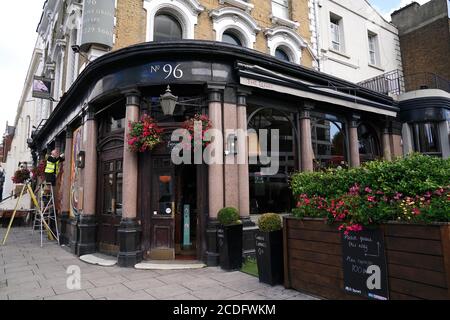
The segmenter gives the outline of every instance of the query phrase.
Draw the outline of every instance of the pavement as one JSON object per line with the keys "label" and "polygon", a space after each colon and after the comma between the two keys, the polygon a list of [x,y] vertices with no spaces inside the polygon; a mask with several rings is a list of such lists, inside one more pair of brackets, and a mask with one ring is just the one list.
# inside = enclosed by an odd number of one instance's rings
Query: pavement
{"label": "pavement", "polygon": [[[41,249],[38,233],[33,234],[30,228],[13,228],[5,246],[0,246],[0,300],[312,300],[316,298],[279,286],[273,287],[260,283],[257,278],[240,272],[226,272],[217,267],[187,270],[138,270],[133,268],[105,267],[85,263],[62,247],[53,242],[46,241]],[[72,281],[74,276],[80,270],[80,282]],[[0,227],[0,239],[3,239],[6,229]],[[70,290],[71,284],[81,284]]]}

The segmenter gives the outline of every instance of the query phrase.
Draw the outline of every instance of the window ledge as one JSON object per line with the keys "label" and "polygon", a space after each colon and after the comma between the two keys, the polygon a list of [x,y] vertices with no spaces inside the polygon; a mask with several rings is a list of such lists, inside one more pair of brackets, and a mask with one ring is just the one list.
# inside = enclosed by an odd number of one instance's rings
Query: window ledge
{"label": "window ledge", "polygon": [[296,21],[294,21],[280,17],[272,15],[270,16],[272,23],[279,25],[288,27],[293,29],[297,29],[300,25],[300,23]]}
{"label": "window ledge", "polygon": [[382,67],[375,65],[369,63],[368,66],[372,68],[376,69],[380,71],[385,72],[385,68],[384,70]]}
{"label": "window ledge", "polygon": [[248,13],[252,12],[251,11],[254,7],[254,5],[244,0],[219,0],[219,4],[223,4],[227,3],[235,6],[246,11]]}
{"label": "window ledge", "polygon": [[348,55],[344,53],[333,49],[334,48],[329,48],[329,51],[333,53],[341,56],[347,59],[351,59],[352,58]]}

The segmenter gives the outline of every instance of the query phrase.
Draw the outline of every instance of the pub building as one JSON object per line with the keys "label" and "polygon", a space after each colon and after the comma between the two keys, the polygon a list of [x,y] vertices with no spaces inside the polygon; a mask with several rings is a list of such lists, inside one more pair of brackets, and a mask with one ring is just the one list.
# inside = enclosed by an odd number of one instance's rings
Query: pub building
{"label": "pub building", "polygon": [[[39,155],[55,148],[64,153],[66,158],[61,179],[61,240],[78,256],[96,252],[117,256],[120,267],[131,267],[143,260],[197,259],[212,267],[218,264],[217,234],[219,209],[230,206],[238,208],[244,224],[244,251],[251,254],[255,226],[250,215],[270,212],[289,213],[294,203],[288,184],[289,177],[293,172],[318,170],[323,167],[348,165],[356,168],[361,162],[381,158],[389,159],[401,150],[401,128],[396,121],[399,108],[392,98],[328,75],[249,49],[220,42],[184,40],[180,41],[139,44],[103,55],[88,65],[61,100],[43,127],[33,134],[33,151]],[[174,165],[171,159],[171,133],[196,114],[208,115],[214,129],[256,129],[278,129],[280,133],[279,172],[273,176],[264,176],[259,173],[264,164],[233,164],[233,160],[240,155],[257,156],[260,149],[258,136],[251,136],[235,149],[232,136],[223,136],[222,155],[225,164]],[[130,152],[127,141],[128,123],[139,120],[144,113],[153,117],[164,131],[164,141],[151,151],[142,153]],[[168,110],[164,96],[169,85],[176,104],[174,111]]]}

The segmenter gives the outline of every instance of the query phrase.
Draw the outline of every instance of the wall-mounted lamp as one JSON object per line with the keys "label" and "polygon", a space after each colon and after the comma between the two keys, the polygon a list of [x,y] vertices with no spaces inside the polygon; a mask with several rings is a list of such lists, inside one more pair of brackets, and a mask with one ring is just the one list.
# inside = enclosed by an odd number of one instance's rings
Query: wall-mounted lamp
{"label": "wall-mounted lamp", "polygon": [[236,155],[237,153],[237,136],[234,134],[229,134],[226,141],[225,155]]}
{"label": "wall-mounted lamp", "polygon": [[165,94],[160,96],[160,102],[164,115],[168,115],[172,116],[173,115],[178,101],[178,97],[173,95],[170,89],[170,86],[168,86]]}
{"label": "wall-mounted lamp", "polygon": [[77,154],[76,166],[81,169],[85,168],[85,151],[79,151],[78,156]]}

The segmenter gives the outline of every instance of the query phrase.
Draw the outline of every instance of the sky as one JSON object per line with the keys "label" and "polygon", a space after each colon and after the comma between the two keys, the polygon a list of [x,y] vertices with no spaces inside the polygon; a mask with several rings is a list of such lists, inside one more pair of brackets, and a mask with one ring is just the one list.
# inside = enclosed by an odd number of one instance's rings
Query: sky
{"label": "sky", "polygon": [[[41,16],[44,0],[21,0],[19,1],[3,1],[0,14],[0,95],[2,103],[0,107],[0,135],[4,134],[6,122],[8,121],[10,125],[14,125],[15,115],[28,69],[32,53],[37,37],[36,29]],[[368,0],[372,5],[386,17],[393,11],[412,2],[411,0]],[[424,3],[428,0],[416,0],[420,3]]]}

